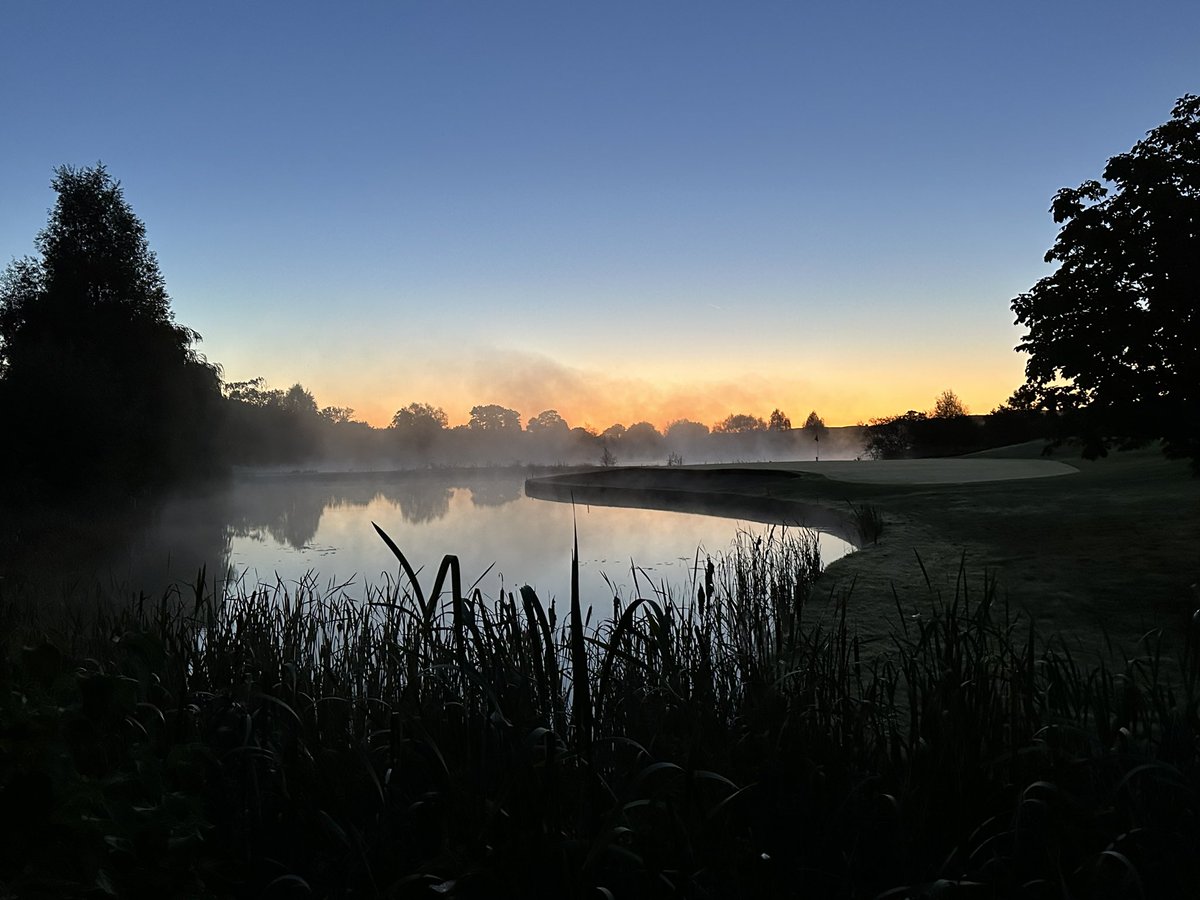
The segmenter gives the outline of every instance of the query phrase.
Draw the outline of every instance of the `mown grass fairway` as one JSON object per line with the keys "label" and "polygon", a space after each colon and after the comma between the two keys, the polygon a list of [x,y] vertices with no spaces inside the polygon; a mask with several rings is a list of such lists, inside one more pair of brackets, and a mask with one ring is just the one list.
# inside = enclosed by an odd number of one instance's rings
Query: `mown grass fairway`
{"label": "mown grass fairway", "polygon": [[[849,513],[852,505],[875,507],[885,520],[880,540],[829,566],[820,583],[828,594],[851,590],[850,613],[865,635],[883,637],[895,612],[893,586],[902,598],[929,595],[926,578],[935,589],[952,595],[964,560],[970,588],[981,589],[985,573],[998,579],[1000,595],[1035,619],[1042,633],[1058,632],[1075,646],[1095,650],[1131,648],[1145,632],[1161,628],[1170,644],[1181,634],[1200,603],[1200,479],[1192,477],[1186,462],[1169,461],[1154,447],[1111,453],[1106,459],[1086,461],[1064,449],[1050,458],[1079,470],[1066,476],[931,484],[838,479],[770,463],[742,466],[609,470],[564,477],[586,496],[587,487],[670,490],[684,494],[719,496],[723,502],[803,503]],[[1042,444],[1028,444],[976,454],[974,459],[1041,459]],[[852,467],[887,467],[901,479],[904,461],[878,463],[865,461],[828,463],[832,476]],[[916,460],[922,473],[938,460]]]}

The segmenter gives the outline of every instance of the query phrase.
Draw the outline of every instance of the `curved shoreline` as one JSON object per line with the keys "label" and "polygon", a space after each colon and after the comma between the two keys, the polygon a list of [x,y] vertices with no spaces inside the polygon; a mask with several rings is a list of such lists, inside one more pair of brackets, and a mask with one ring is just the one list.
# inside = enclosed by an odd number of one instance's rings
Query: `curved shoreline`
{"label": "curved shoreline", "polygon": [[862,538],[850,512],[815,500],[780,496],[776,489],[813,476],[771,468],[646,468],[598,469],[574,474],[530,478],[525,481],[525,494],[536,499],[605,506],[643,508],[701,514],[768,524],[807,528],[833,535],[860,550]]}
{"label": "curved shoreline", "polygon": [[915,615],[938,598],[997,596],[1012,604],[1013,615],[1032,617],[1091,652],[1116,640],[1132,646],[1157,628],[1178,636],[1189,628],[1198,599],[1195,548],[1200,540],[1200,480],[1192,477],[1185,462],[1165,459],[1157,447],[1134,449],[1089,462],[1073,457],[1029,459],[1040,447],[1017,446],[1013,455],[886,463],[863,461],[728,464],[720,466],[599,468],[527,481],[527,494],[552,499],[665,508],[819,527],[832,517],[830,532],[845,538],[854,507],[872,507],[882,515],[883,531],[878,541],[864,544],[853,531],[848,539],[861,549],[832,562],[821,577],[830,596],[851,595],[863,636],[886,639],[897,598]]}

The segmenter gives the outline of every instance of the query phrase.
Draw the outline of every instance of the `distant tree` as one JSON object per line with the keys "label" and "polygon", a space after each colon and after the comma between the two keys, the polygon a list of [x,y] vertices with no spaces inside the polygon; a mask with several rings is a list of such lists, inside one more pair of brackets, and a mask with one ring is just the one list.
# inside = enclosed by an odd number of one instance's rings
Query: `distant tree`
{"label": "distant tree", "polygon": [[936,398],[934,407],[930,417],[937,419],[949,419],[963,417],[968,414],[968,410],[955,393],[951,390],[947,389]]}
{"label": "distant tree", "polygon": [[551,409],[542,412],[528,420],[526,430],[531,433],[540,433],[545,435],[558,434],[566,434],[569,430],[569,426],[556,410]]}
{"label": "distant tree", "polygon": [[664,434],[669,441],[678,443],[693,442],[706,438],[710,433],[709,427],[701,423],[685,419],[679,419],[669,423]]}
{"label": "distant tree", "polygon": [[0,411],[7,439],[2,442],[7,474],[14,484],[31,477],[38,485],[65,488],[114,484],[130,487],[159,484],[209,471],[217,465],[214,440],[221,409],[219,370],[194,350],[200,335],[174,321],[164,279],[146,237],[145,225],[133,214],[120,186],[100,164],[91,168],[58,167],[51,184],[58,196],[45,227],[34,240],[40,256],[12,262],[0,280]]}
{"label": "distant tree", "polygon": [[601,446],[601,455],[600,462],[603,467],[610,467],[616,464],[616,457],[611,451],[606,441]]}
{"label": "distant tree", "polygon": [[790,418],[779,409],[775,408],[770,415],[768,423],[768,430],[776,432],[789,431],[793,427]]}
{"label": "distant tree", "polygon": [[410,447],[423,454],[427,453],[448,425],[448,418],[444,410],[426,403],[413,402],[406,407],[396,411],[390,423],[390,429],[396,436],[401,447]]}
{"label": "distant tree", "polygon": [[354,408],[344,407],[327,406],[320,409],[319,414],[321,418],[335,425],[353,423]]}
{"label": "distant tree", "polygon": [[[964,413],[941,415],[910,410],[902,415],[872,419],[867,429],[866,453],[875,458],[944,457],[981,449],[987,437],[982,424]],[[951,400],[943,404],[947,412],[962,408],[960,403],[956,408]]]}
{"label": "distant tree", "polygon": [[636,459],[647,459],[657,457],[661,454],[663,442],[663,436],[650,422],[642,421],[629,426],[624,432],[621,438],[620,445],[624,457]]}
{"label": "distant tree", "polygon": [[714,425],[712,431],[716,433],[741,433],[763,431],[767,429],[767,424],[762,418],[747,414],[731,414],[723,421]]}
{"label": "distant tree", "polygon": [[1051,411],[1084,442],[1084,456],[1102,455],[1116,438],[1161,438],[1168,455],[1191,457],[1194,469],[1200,474],[1200,317],[1197,313],[1200,274],[1200,97],[1188,94],[1177,101],[1169,121],[1151,131],[1128,152],[1112,157],[1102,173],[1113,192],[1094,180],[1057,192],[1050,207],[1055,222],[1062,226],[1045,260],[1059,268],[1010,303],[1018,324],[1027,329],[1016,349],[1029,355],[1025,368],[1026,386],[1038,408]]}
{"label": "distant tree", "polygon": [[435,431],[445,429],[448,424],[448,418],[444,410],[426,403],[418,403],[414,402],[395,412],[389,427],[402,431],[422,429]]}
{"label": "distant tree", "polygon": [[601,433],[601,437],[607,440],[619,441],[624,435],[627,427],[620,423],[615,423],[607,428]]}
{"label": "distant tree", "polygon": [[1038,409],[1026,385],[1016,390],[1010,398],[996,407],[987,415],[983,427],[983,442],[988,447],[997,447],[1039,439],[1048,439],[1052,436],[1056,418],[1044,410]]}
{"label": "distant tree", "polygon": [[474,406],[470,411],[469,427],[473,430],[519,432],[521,428],[520,414],[516,411],[494,404]]}
{"label": "distant tree", "polygon": [[284,410],[299,417],[311,417],[318,415],[318,407],[314,395],[300,384],[296,383],[283,395],[281,403]]}
{"label": "distant tree", "polygon": [[891,459],[904,458],[911,455],[914,447],[913,429],[928,418],[924,412],[909,410],[901,415],[871,419],[868,424],[864,452],[873,459]]}
{"label": "distant tree", "polygon": [[279,390],[270,390],[265,387],[265,379],[260,376],[250,380],[241,382],[228,382],[222,385],[222,393],[227,399],[253,407],[282,406],[283,392]]}

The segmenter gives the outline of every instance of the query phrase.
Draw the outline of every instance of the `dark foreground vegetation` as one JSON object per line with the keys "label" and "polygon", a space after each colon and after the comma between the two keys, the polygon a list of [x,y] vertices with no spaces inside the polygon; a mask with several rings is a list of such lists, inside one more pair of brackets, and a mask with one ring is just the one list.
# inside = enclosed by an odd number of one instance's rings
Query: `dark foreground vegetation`
{"label": "dark foreground vegetation", "polygon": [[693,583],[671,592],[650,586],[592,625],[575,588],[562,620],[527,588],[491,606],[461,587],[455,558],[447,557],[427,592],[400,553],[402,579],[357,599],[313,587],[213,598],[204,583],[72,626],[3,605],[4,633],[22,636],[4,647],[0,724],[0,893],[6,896],[909,897],[946,895],[1048,897],[1194,897],[1200,893],[1200,722],[1197,718],[1200,659],[1195,632],[1177,657],[1162,654],[1152,633],[1134,656],[1084,667],[1061,640],[1031,633],[992,580],[981,591],[898,597],[891,639],[872,645],[859,639],[843,601],[818,618],[810,592],[820,564],[813,544],[778,534],[742,541],[722,560],[698,560]]}

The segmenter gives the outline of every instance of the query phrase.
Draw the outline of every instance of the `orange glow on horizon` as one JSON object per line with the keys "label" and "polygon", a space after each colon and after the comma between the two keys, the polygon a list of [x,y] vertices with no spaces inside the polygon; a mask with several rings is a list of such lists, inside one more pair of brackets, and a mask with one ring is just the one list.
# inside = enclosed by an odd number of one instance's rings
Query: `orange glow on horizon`
{"label": "orange glow on horizon", "polygon": [[544,356],[492,350],[477,357],[465,356],[453,366],[417,363],[385,372],[372,364],[293,374],[290,379],[269,377],[270,387],[286,387],[297,379],[313,392],[319,405],[353,407],[355,419],[386,428],[396,411],[416,401],[444,409],[451,427],[466,424],[473,405],[497,404],[518,411],[523,425],[543,410],[556,409],[571,427],[581,426],[601,431],[616,423],[649,422],[661,430],[677,419],[690,419],[711,427],[731,414],[750,414],[766,419],[778,407],[798,426],[814,410],[831,426],[846,426],[915,409],[928,412],[941,392],[951,388],[972,413],[986,413],[1007,399],[1022,380],[1023,357],[1011,352],[967,359],[931,360],[919,369],[910,357],[881,357],[848,368],[810,356],[803,368],[766,361],[750,372],[734,361],[715,360],[702,366],[703,377],[689,378],[694,365],[679,362],[591,368],[569,366]]}
{"label": "orange glow on horizon", "polygon": [[[823,398],[781,397],[774,401],[743,396],[726,403],[715,397],[699,402],[694,398],[658,400],[641,405],[623,398],[604,403],[574,401],[565,397],[556,402],[524,403],[519,398],[479,395],[471,398],[425,397],[399,398],[356,407],[355,418],[376,427],[388,427],[396,410],[415,402],[429,403],[445,410],[450,427],[468,424],[471,406],[495,403],[520,412],[523,427],[530,418],[547,409],[556,409],[570,427],[580,426],[599,432],[616,423],[627,425],[647,420],[661,431],[671,422],[681,419],[696,421],[710,427],[732,414],[746,413],[767,419],[775,408],[780,408],[798,428],[810,411],[816,411],[830,427],[857,425],[875,418],[903,413],[911,409],[929,412],[938,394],[948,388],[955,391],[971,413],[986,414],[1009,397],[1017,383],[1007,383],[1003,385],[961,387],[948,384],[932,390],[887,391],[838,397],[830,392]],[[959,379],[965,386],[968,379]]]}

